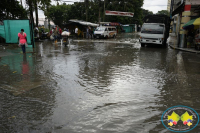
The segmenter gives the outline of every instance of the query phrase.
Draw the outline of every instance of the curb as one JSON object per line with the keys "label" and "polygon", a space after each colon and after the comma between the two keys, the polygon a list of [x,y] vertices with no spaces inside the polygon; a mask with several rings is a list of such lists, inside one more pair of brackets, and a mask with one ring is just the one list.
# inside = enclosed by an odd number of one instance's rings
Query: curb
{"label": "curb", "polygon": [[193,53],[200,54],[200,51],[192,50],[191,50],[180,48],[175,47],[169,44],[169,46],[173,49],[187,52]]}

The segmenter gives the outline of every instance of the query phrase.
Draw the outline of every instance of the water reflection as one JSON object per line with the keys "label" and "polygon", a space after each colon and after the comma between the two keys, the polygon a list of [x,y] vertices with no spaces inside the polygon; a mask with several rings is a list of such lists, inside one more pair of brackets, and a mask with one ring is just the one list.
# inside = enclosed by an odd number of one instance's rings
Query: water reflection
{"label": "water reflection", "polygon": [[0,103],[0,120],[1,118],[0,127],[0,132],[19,132],[23,133],[33,131],[37,132],[39,128],[41,132],[51,131],[48,124],[49,119],[53,112],[52,111],[55,101],[54,85],[57,85],[53,82],[43,82],[40,76],[37,71],[37,66],[39,65],[36,61],[36,54],[32,53],[25,54],[16,54],[8,56],[2,57],[2,60],[0,62]]}
{"label": "water reflection", "polygon": [[23,54],[23,58],[22,67],[22,80],[29,81],[30,80],[29,69],[29,65],[27,61],[27,57],[26,54]]}
{"label": "water reflection", "polygon": [[[107,43],[93,43],[83,42],[76,43],[72,42],[67,47],[61,46],[56,46],[50,42],[45,41],[35,46],[37,51],[35,55],[30,53],[25,56],[9,56],[3,57],[0,61],[1,86],[5,85],[14,86],[19,85],[19,87],[26,86],[38,86],[15,97],[4,91],[0,90],[0,107],[1,105],[0,116],[1,120],[0,127],[0,131],[11,132],[30,132],[76,132],[134,132],[138,133],[157,132],[168,132],[163,126],[160,121],[163,111],[172,106],[180,104],[192,107],[199,112],[198,102],[199,103],[198,97],[199,76],[198,72],[199,64],[196,63],[195,70],[190,70],[191,65],[190,62],[194,60],[182,53],[166,48],[149,47],[141,48],[139,42],[134,45]],[[198,62],[199,57],[197,54],[194,61]],[[13,71],[19,71],[19,74],[13,73]],[[193,131],[198,131],[198,127]]]}
{"label": "water reflection", "polygon": [[[81,85],[82,86],[86,88],[85,90],[95,95],[100,96],[104,94],[104,93],[108,93],[109,91],[108,87],[112,84],[111,80],[114,74],[115,69],[118,68],[132,64],[134,61],[135,53],[131,46],[118,44],[114,44],[94,43],[88,43],[82,48],[81,46],[81,50],[84,51],[84,52],[78,61],[80,70],[79,71],[79,78],[84,81],[80,83]],[[85,44],[83,42],[80,46]]]}

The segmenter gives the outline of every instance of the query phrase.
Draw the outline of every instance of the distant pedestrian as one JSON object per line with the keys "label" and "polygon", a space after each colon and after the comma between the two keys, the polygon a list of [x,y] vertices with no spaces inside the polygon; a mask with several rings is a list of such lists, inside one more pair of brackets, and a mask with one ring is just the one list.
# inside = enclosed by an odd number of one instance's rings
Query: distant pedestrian
{"label": "distant pedestrian", "polygon": [[35,34],[36,36],[34,37],[39,38],[39,31],[38,27],[35,27]]}
{"label": "distant pedestrian", "polygon": [[23,30],[22,28],[20,33],[18,33],[18,37],[19,47],[21,46],[22,50],[24,54],[26,53],[25,44],[27,47],[27,36],[25,32],[24,33],[24,28]]}
{"label": "distant pedestrian", "polygon": [[87,27],[86,32],[86,38],[90,39],[89,38],[89,27]]}
{"label": "distant pedestrian", "polygon": [[187,48],[191,48],[191,46],[193,43],[194,35],[192,31],[193,30],[189,30],[187,36]]}
{"label": "distant pedestrian", "polygon": [[75,30],[75,34],[78,39],[78,28],[76,26]]}
{"label": "distant pedestrian", "polygon": [[54,39],[56,43],[57,42],[58,36],[58,32],[57,28],[54,28],[54,33],[53,31],[54,35]]}
{"label": "distant pedestrian", "polygon": [[61,33],[62,35],[62,30],[59,26],[59,34],[60,40],[62,38]]}
{"label": "distant pedestrian", "polygon": [[53,34],[54,28],[52,28],[50,32],[50,36],[51,35]]}

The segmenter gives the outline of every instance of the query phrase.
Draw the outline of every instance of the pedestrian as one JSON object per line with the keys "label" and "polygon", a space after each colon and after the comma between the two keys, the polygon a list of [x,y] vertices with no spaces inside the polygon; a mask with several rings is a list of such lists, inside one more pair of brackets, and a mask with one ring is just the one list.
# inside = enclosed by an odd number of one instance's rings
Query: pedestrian
{"label": "pedestrian", "polygon": [[192,30],[189,30],[187,36],[187,48],[191,48],[192,43],[193,45],[193,38],[194,40],[193,36],[194,37]]}
{"label": "pedestrian", "polygon": [[78,37],[78,28],[76,26],[75,31],[75,35],[77,39]]}
{"label": "pedestrian", "polygon": [[57,28],[54,28],[54,33],[53,31],[54,34],[54,38],[56,44],[58,37],[58,32]]}
{"label": "pedestrian", "polygon": [[94,39],[95,37],[94,33],[97,27],[94,27],[93,30],[93,34],[92,32]]}
{"label": "pedestrian", "polygon": [[18,33],[18,37],[19,47],[21,46],[22,50],[24,54],[26,53],[25,44],[27,47],[27,36],[25,32],[24,33],[24,28],[23,30],[22,28],[20,33]]}
{"label": "pedestrian", "polygon": [[41,39],[44,39],[45,35],[44,30],[45,29],[41,28],[41,32],[42,34]]}
{"label": "pedestrian", "polygon": [[89,38],[89,27],[87,27],[86,32],[86,38],[90,39]]}
{"label": "pedestrian", "polygon": [[50,36],[51,35],[53,34],[54,28],[52,28],[50,32]]}
{"label": "pedestrian", "polygon": [[62,38],[61,33],[62,35],[62,30],[59,26],[59,34],[60,40]]}
{"label": "pedestrian", "polygon": [[35,27],[35,30],[36,38],[40,39],[39,38],[39,31],[38,27]]}
{"label": "pedestrian", "polygon": [[91,27],[87,27],[89,28],[89,38],[92,38],[92,31]]}
{"label": "pedestrian", "polygon": [[200,50],[200,35],[199,28],[196,32],[195,39],[195,49]]}

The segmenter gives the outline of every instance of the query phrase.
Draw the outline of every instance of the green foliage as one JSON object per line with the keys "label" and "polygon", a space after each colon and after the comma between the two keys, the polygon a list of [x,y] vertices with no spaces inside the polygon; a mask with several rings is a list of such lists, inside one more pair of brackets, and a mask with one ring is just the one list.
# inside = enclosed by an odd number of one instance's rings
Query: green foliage
{"label": "green foliage", "polygon": [[[64,23],[66,23],[71,19],[86,20],[86,8],[88,11],[88,21],[93,22],[93,23],[98,22],[99,14],[100,14],[101,21],[103,21],[104,11],[104,1],[96,0],[92,0],[94,1],[87,1],[87,5],[86,3],[76,3],[76,2],[72,5],[65,5],[67,4],[53,6],[49,7],[48,11],[44,10],[45,11],[45,15],[53,21],[56,25],[60,25]],[[133,12],[134,14],[134,18],[130,17],[114,16],[105,16],[105,22],[119,22],[123,24],[129,24],[133,23],[142,24],[143,14],[142,8],[141,8],[143,4],[143,0],[125,0],[127,1],[121,0],[117,0],[113,1],[109,0],[105,0],[105,10],[118,11],[129,12]]]}
{"label": "green foliage", "polygon": [[50,6],[51,0],[37,0],[39,9],[44,10],[42,11],[48,10],[46,9]]}
{"label": "green foliage", "polygon": [[67,20],[71,19],[70,16],[70,10],[71,6],[69,5],[58,5],[56,6],[52,6],[48,9],[48,13],[47,11],[45,11],[45,15],[49,17],[56,25],[61,25],[67,21]]}
{"label": "green foliage", "polygon": [[143,18],[148,15],[153,15],[153,12],[148,10],[142,9],[143,14]]}
{"label": "green foliage", "polygon": [[125,1],[119,0],[114,1],[108,0],[106,4],[107,6],[106,8],[107,10],[116,11],[133,12],[134,13],[134,17],[132,18],[128,17],[116,16],[118,17],[114,16],[106,16],[106,21],[117,22],[121,22],[123,24],[127,24],[134,23],[141,24],[142,22],[142,8],[141,8],[143,4],[143,0],[129,0]]}
{"label": "green foliage", "polygon": [[0,21],[1,21],[5,19],[26,19],[27,17],[27,11],[21,6],[17,0],[0,0]]}
{"label": "green foliage", "polygon": [[169,16],[171,14],[167,11],[169,10],[160,10],[162,11],[158,11],[156,14],[162,15],[166,15]]}

